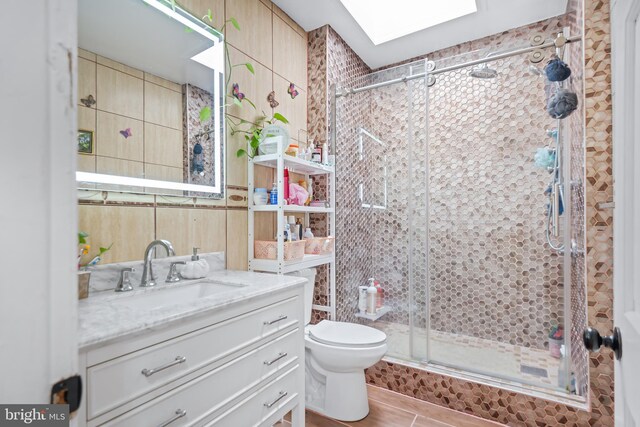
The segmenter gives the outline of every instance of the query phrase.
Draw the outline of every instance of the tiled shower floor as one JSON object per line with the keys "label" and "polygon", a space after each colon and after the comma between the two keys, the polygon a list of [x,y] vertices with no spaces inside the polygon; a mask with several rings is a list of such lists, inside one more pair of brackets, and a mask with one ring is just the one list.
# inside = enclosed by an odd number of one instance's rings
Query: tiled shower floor
{"label": "tiled shower floor", "polygon": [[[437,331],[430,331],[430,362],[502,379],[549,388],[558,386],[558,371],[561,360],[551,356],[548,351],[503,343],[496,341]],[[411,353],[410,330],[408,325],[380,321],[376,321],[372,326],[386,332],[389,348],[387,356],[412,362],[426,361],[427,343],[427,331],[423,328],[414,328],[414,354]]]}

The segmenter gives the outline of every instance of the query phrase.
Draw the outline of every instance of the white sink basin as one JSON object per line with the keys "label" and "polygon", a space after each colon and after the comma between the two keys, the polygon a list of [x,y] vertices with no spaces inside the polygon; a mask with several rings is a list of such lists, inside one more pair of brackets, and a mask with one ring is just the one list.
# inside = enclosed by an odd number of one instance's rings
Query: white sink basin
{"label": "white sink basin", "polygon": [[142,310],[157,309],[198,300],[205,297],[221,294],[237,290],[239,288],[246,286],[246,284],[230,283],[225,283],[216,281],[209,279],[202,279],[191,284],[174,286],[168,285],[162,289],[156,289],[126,298],[122,298],[117,304],[134,309]]}

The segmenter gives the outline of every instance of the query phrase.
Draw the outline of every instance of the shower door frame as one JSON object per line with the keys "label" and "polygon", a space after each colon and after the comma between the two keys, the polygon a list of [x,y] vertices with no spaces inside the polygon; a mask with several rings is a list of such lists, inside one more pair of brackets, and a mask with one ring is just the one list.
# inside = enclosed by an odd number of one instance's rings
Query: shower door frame
{"label": "shower door frame", "polygon": [[[426,328],[426,360],[420,360],[414,357],[415,334],[414,309],[413,249],[413,241],[409,240],[409,296],[410,312],[409,317],[411,361],[386,355],[385,360],[403,365],[407,365],[433,373],[440,374],[537,397],[543,396],[554,401],[583,410],[588,409],[588,396],[572,395],[550,388],[524,383],[520,383],[508,378],[469,370],[432,361],[430,341],[431,336],[430,302],[431,298],[429,252],[430,246],[429,209],[430,205],[429,192],[429,157],[428,153],[429,137],[429,102],[430,88],[436,81],[431,79],[439,74],[499,60],[531,52],[535,50],[556,47],[553,41],[541,45],[516,49],[489,57],[437,69],[430,69],[428,57],[424,58],[425,69],[424,73],[411,74],[401,77],[356,88],[339,88],[336,84],[331,87],[332,100],[331,117],[331,137],[334,151],[337,145],[337,98],[386,86],[402,83],[421,78],[425,80],[425,92],[426,114],[425,120],[426,132],[425,172],[426,178],[425,186],[426,192],[425,211],[427,252],[424,260],[426,272],[426,286],[425,290],[426,304],[425,322]],[[562,138],[562,149],[565,154],[563,167],[565,198],[563,240],[565,247],[563,258],[563,323],[565,335],[566,362],[569,366],[571,359],[571,344],[568,335],[571,330],[571,299],[572,231],[571,210],[572,203],[571,180],[571,154],[570,141],[566,138]],[[578,43],[583,41],[581,35],[571,36],[565,33],[567,43]],[[409,147],[413,146],[413,131],[412,120],[408,121]],[[563,135],[562,120],[557,120],[559,139]],[[408,85],[407,96],[411,114],[411,89]],[[413,166],[411,153],[409,159],[409,177]],[[565,369],[568,377],[572,369]],[[412,223],[409,230],[414,229]],[[410,199],[409,206],[413,206]]]}

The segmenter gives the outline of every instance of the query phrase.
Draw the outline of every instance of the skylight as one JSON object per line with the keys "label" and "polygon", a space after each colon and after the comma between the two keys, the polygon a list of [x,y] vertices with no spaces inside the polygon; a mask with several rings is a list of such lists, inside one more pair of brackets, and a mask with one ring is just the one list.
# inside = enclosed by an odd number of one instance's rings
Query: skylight
{"label": "skylight", "polygon": [[348,11],[375,45],[381,44],[430,27],[473,13],[477,12],[476,0],[340,0]]}

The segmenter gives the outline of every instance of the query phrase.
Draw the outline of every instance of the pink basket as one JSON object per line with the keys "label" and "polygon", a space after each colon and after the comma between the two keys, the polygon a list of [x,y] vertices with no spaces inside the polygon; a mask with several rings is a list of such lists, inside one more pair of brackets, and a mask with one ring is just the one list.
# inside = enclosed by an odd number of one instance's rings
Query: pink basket
{"label": "pink basket", "polygon": [[[256,240],[254,243],[254,257],[257,259],[270,259],[274,260],[277,259],[277,241],[262,241]],[[305,241],[295,241],[293,242],[284,242],[284,261],[302,260],[305,253]]]}
{"label": "pink basket", "polygon": [[320,255],[332,253],[334,252],[335,242],[335,237],[315,237],[317,238],[304,239],[305,245],[304,250],[305,254]]}

